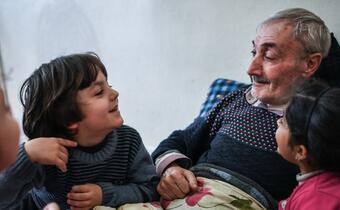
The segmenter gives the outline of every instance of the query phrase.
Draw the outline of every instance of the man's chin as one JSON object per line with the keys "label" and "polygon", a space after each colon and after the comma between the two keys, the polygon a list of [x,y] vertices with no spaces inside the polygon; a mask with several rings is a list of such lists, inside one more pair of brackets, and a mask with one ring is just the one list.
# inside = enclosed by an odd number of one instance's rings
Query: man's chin
{"label": "man's chin", "polygon": [[262,102],[262,103],[271,104],[270,102],[272,101],[270,97],[268,97],[266,93],[263,93],[266,91],[261,91],[256,88],[252,87],[251,92],[252,96],[256,98]]}

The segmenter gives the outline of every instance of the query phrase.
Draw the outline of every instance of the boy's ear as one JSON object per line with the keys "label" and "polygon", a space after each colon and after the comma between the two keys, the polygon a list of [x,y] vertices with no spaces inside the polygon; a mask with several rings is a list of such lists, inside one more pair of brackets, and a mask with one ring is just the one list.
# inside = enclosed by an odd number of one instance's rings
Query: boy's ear
{"label": "boy's ear", "polygon": [[308,155],[308,151],[306,147],[303,145],[297,145],[295,149],[296,149],[296,153],[295,158],[297,161],[301,161],[306,159]]}
{"label": "boy's ear", "polygon": [[322,60],[322,54],[320,53],[314,53],[312,54],[307,56],[306,61],[306,68],[303,74],[306,77],[311,77],[316,71],[320,65]]}
{"label": "boy's ear", "polygon": [[70,130],[75,131],[78,129],[79,125],[78,123],[71,123],[68,127]]}

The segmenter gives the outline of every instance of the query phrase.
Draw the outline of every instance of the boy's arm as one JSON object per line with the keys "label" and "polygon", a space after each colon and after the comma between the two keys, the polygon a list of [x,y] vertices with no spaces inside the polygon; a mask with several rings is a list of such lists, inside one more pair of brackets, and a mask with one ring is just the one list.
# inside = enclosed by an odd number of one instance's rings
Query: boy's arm
{"label": "boy's arm", "polygon": [[20,144],[17,157],[16,162],[7,169],[0,174],[0,209],[9,209],[20,203],[21,202],[17,202],[22,198],[35,186],[40,186],[43,182],[44,178],[43,167],[40,165],[32,162],[29,158],[24,148],[24,144]]}
{"label": "boy's arm", "polygon": [[159,179],[156,174],[155,168],[153,164],[149,154],[146,150],[142,142],[141,142],[138,153],[136,155],[128,173],[128,183],[124,185],[116,185],[107,182],[103,182],[97,183],[102,189],[103,193],[102,204],[106,206],[117,207],[123,204],[130,203],[139,203],[144,202],[155,201],[159,199],[159,195],[156,191],[156,187],[158,183]]}

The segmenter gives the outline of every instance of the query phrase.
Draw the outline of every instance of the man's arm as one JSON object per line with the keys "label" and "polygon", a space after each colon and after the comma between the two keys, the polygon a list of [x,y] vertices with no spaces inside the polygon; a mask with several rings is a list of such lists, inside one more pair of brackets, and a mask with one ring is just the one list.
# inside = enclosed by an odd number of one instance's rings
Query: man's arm
{"label": "man's arm", "polygon": [[209,130],[208,126],[203,118],[197,118],[191,125],[184,130],[175,131],[166,139],[161,142],[157,149],[153,152],[152,157],[156,163],[157,173],[162,177],[157,187],[157,190],[164,199],[171,200],[185,197],[190,192],[194,192],[198,190],[197,181],[193,173],[187,169],[191,166],[191,161],[195,164],[201,155],[208,150],[210,141],[209,140]]}
{"label": "man's arm", "polygon": [[[203,118],[198,118],[189,126],[183,130],[178,130],[173,132],[167,139],[163,140],[152,154],[153,161],[158,163],[162,162],[166,159],[174,159],[171,162],[167,161],[167,165],[174,161],[181,166],[185,168],[189,168],[191,164],[190,159],[194,165],[200,157],[209,147],[209,130],[208,126]],[[165,170],[159,171],[160,175]],[[162,166],[163,170],[167,167]],[[165,159],[163,161],[159,162],[161,159]],[[159,163],[157,167],[158,168]]]}

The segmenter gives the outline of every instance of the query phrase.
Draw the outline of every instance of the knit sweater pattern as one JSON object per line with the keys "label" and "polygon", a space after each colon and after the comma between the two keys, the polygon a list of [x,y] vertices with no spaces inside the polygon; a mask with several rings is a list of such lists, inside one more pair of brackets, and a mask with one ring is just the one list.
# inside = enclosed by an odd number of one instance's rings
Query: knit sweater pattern
{"label": "knit sweater pattern", "polygon": [[[67,193],[71,191],[72,186],[90,183],[97,184],[102,188],[103,196],[103,200],[102,205],[114,207],[127,203],[145,202],[155,200],[158,196],[155,189],[157,184],[158,179],[150,157],[145,148],[138,133],[133,128],[123,125],[122,127],[114,130],[106,137],[104,145],[96,151],[92,152],[85,151],[78,148],[69,148],[69,158],[67,166],[67,172],[63,172],[54,166],[44,166],[31,162],[28,157],[22,144],[20,148],[18,158],[14,166],[5,172],[4,176],[0,178],[1,193],[0,209],[9,209],[15,205],[15,201],[31,190],[31,194],[37,206],[41,209],[48,203],[53,201],[58,203],[62,209],[70,209],[66,202],[67,198]],[[4,190],[15,193],[3,197]]]}
{"label": "knit sweater pattern", "polygon": [[287,162],[276,152],[277,148],[275,137],[277,126],[276,122],[279,116],[263,108],[255,107],[248,103],[245,97],[245,90],[243,89],[228,95],[219,102],[210,112],[206,118],[198,118],[188,127],[184,130],[179,130],[174,132],[160,144],[153,154],[153,160],[167,151],[172,150],[176,150],[190,158],[193,164],[204,163],[208,163],[223,167],[236,172],[256,182],[266,190],[276,199],[281,199],[287,197],[296,184],[295,175],[298,171],[297,167]]}

